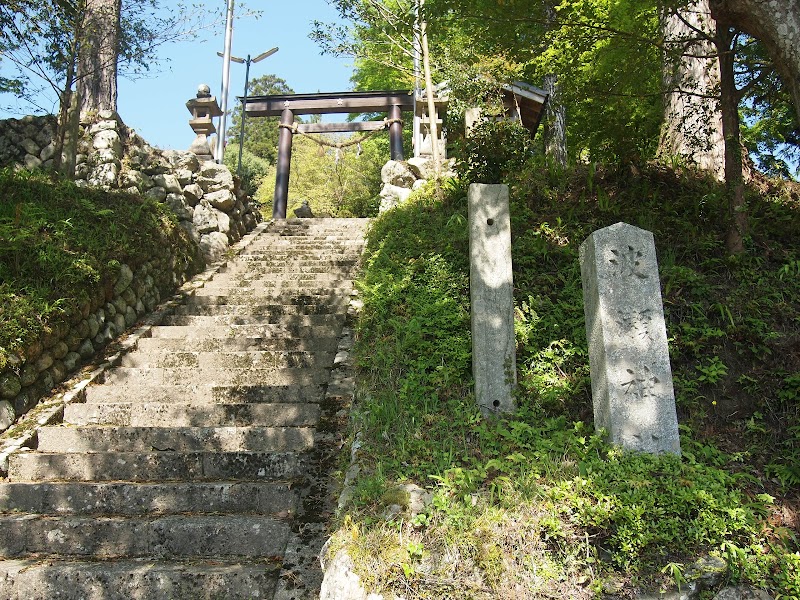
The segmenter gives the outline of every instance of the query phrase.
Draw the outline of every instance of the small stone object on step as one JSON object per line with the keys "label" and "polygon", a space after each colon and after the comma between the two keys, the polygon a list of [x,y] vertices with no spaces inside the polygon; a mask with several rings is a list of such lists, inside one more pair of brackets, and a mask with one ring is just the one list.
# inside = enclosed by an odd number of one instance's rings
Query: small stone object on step
{"label": "small stone object on step", "polygon": [[294,212],[295,216],[299,218],[312,218],[315,216],[310,208],[308,201],[304,200],[299,208],[295,209]]}

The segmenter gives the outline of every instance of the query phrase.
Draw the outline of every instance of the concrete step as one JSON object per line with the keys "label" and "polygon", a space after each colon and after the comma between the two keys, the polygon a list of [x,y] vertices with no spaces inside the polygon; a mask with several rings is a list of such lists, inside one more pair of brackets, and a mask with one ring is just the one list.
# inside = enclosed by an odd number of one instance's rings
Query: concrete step
{"label": "concrete step", "polygon": [[289,385],[278,386],[262,385],[181,385],[137,385],[134,392],[126,386],[95,385],[86,388],[86,404],[128,404],[132,402],[132,394],[153,403],[172,403],[201,405],[214,403],[225,404],[270,404],[321,403],[324,398],[324,385],[303,386]]}
{"label": "concrete step", "polygon": [[279,568],[267,560],[248,561],[237,558],[227,561],[217,559],[177,561],[130,560],[120,561],[86,561],[22,560],[0,561],[0,597],[10,600],[128,600],[134,599],[149,600],[248,600],[273,598]]}
{"label": "concrete step", "polygon": [[38,452],[18,452],[9,457],[9,482],[77,481],[92,482],[124,481],[131,482],[192,482],[247,481],[251,482],[293,479],[302,474],[302,464],[297,453],[257,452],[196,452],[190,453],[168,452],[48,453]]}
{"label": "concrete step", "polygon": [[223,369],[232,368],[262,369],[331,367],[334,359],[334,352],[284,351],[195,352],[177,351],[148,351],[140,348],[123,356],[121,367],[146,368],[154,367],[163,368],[181,368]]}
{"label": "concrete step", "polygon": [[[225,296],[250,302],[254,297],[268,301],[272,301],[290,294],[300,293],[317,295],[328,294],[345,299],[351,296],[353,292],[353,283],[349,280],[338,281],[335,286],[324,285],[318,286],[299,285],[295,282],[282,285],[275,285],[267,280],[252,280],[246,281],[242,280],[235,283],[227,282],[208,283],[203,287],[195,291],[194,298],[205,296]],[[261,281],[267,281],[267,285],[261,285]]]}
{"label": "concrete step", "polygon": [[248,304],[238,303],[217,303],[193,302],[177,307],[173,310],[173,315],[178,316],[235,316],[243,318],[258,317],[276,318],[280,316],[300,316],[341,314],[346,313],[348,304],[343,301],[336,305],[328,304],[299,304],[291,305],[271,304],[264,300],[259,300],[259,305],[254,302]]}
{"label": "concrete step", "polygon": [[314,430],[310,427],[272,427],[250,426],[216,427],[182,427],[178,426],[162,427],[78,426],[51,426],[39,429],[37,450],[44,452],[109,452],[120,449],[131,452],[171,451],[182,452],[216,451],[223,452],[246,452],[303,451],[310,448],[314,441]]}
{"label": "concrete step", "polygon": [[298,503],[297,495],[286,482],[202,482],[140,483],[118,482],[101,483],[89,482],[6,483],[0,485],[0,513],[32,513],[44,515],[80,514],[85,515],[155,515],[188,513],[199,514],[254,514],[263,515],[295,513]]}
{"label": "concrete step", "polygon": [[309,315],[255,314],[229,315],[222,314],[209,316],[179,315],[168,316],[162,320],[162,325],[188,326],[202,328],[211,326],[250,325],[266,325],[270,324],[281,325],[288,327],[309,327],[331,325],[344,321],[343,315],[335,314]]}
{"label": "concrete step", "polygon": [[323,307],[329,309],[346,309],[349,304],[349,296],[329,294],[308,295],[288,292],[279,292],[275,294],[265,294],[255,297],[252,293],[241,296],[247,301],[239,301],[237,295],[226,294],[222,295],[214,295],[208,294],[191,296],[185,301],[185,306],[216,306],[220,307],[229,306],[242,307],[281,307],[298,309]]}
{"label": "concrete step", "polygon": [[254,338],[265,339],[312,339],[338,337],[342,328],[342,324],[318,326],[290,326],[278,324],[251,324],[249,325],[206,325],[202,327],[173,325],[152,327],[150,332],[152,338],[169,338],[186,340],[190,344],[199,339],[250,339]]}
{"label": "concrete step", "polygon": [[300,273],[296,272],[278,273],[273,273],[266,270],[259,270],[252,267],[241,271],[219,273],[205,287],[213,285],[236,283],[238,285],[245,281],[257,281],[259,285],[265,288],[277,287],[289,290],[292,283],[297,288],[304,289],[308,287],[315,288],[341,289],[348,285],[352,286],[351,278],[347,274],[329,273]]}
{"label": "concrete step", "polygon": [[156,338],[140,338],[136,345],[137,350],[148,352],[170,351],[175,352],[184,351],[187,347],[196,352],[249,352],[253,351],[264,352],[334,352],[338,345],[338,338],[334,337],[322,338],[212,338],[196,338],[187,346],[185,339],[177,338],[154,337]]}
{"label": "concrete step", "polygon": [[5,515],[0,517],[0,555],[4,558],[55,556],[91,557],[103,559],[123,557],[180,558],[202,557],[206,558],[259,557],[281,555],[284,550],[291,529],[288,522],[258,515],[229,515],[213,516],[173,515],[157,517],[129,517]]}
{"label": "concrete step", "polygon": [[64,423],[80,426],[93,425],[113,425],[121,427],[254,427],[312,427],[319,420],[320,410],[319,404],[291,403],[264,403],[256,404],[242,403],[230,404],[182,402],[166,403],[142,401],[134,401],[129,393],[129,401],[111,404],[90,403],[65,405]]}
{"label": "concrete step", "polygon": [[326,383],[329,377],[328,370],[320,368],[293,369],[289,368],[259,369],[226,368],[213,371],[188,368],[135,368],[117,367],[105,375],[105,385],[119,385],[131,388],[137,385],[151,385],[155,384],[176,385],[183,383],[198,385],[203,384],[212,385],[309,385]]}

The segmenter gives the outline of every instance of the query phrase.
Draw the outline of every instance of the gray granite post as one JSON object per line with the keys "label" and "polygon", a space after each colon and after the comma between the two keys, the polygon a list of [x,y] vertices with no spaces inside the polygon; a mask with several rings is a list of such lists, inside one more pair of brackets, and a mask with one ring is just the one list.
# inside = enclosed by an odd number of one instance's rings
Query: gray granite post
{"label": "gray granite post", "polygon": [[468,191],[470,243],[470,283],[473,372],[476,400],[484,417],[514,410],[513,390],[516,383],[516,374],[510,218],[508,186],[496,184],[471,184]]}
{"label": "gray granite post", "polygon": [[679,435],[654,239],[651,232],[623,223],[618,223],[592,233],[580,247],[580,257],[593,398],[595,427],[606,429],[611,442],[631,450],[654,453],[680,453]]}

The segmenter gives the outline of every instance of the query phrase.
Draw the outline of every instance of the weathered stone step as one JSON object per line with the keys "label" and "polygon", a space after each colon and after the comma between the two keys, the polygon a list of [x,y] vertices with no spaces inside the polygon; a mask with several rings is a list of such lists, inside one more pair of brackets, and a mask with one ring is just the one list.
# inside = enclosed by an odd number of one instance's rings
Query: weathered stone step
{"label": "weathered stone step", "polygon": [[52,426],[39,429],[37,450],[44,452],[108,452],[120,449],[130,452],[170,451],[183,452],[215,451],[232,452],[304,451],[313,445],[315,431],[310,427],[268,427],[256,426],[212,427],[181,427],[177,426],[159,427],[82,426],[78,427]]}
{"label": "weathered stone step", "polygon": [[148,351],[140,347],[137,351],[128,353],[122,359],[121,367],[144,368],[154,367],[163,368],[200,368],[204,369],[235,368],[271,369],[286,368],[329,367],[333,364],[334,354],[330,352],[286,351],[193,352],[179,351]]}
{"label": "weathered stone step", "polygon": [[[292,352],[333,352],[339,343],[337,337],[310,339],[304,338],[196,338],[188,346],[195,352],[236,352],[251,351]],[[156,351],[180,351],[187,348],[187,344],[185,340],[178,338],[155,337],[157,338],[140,338],[136,345],[137,349],[145,352]]]}
{"label": "weathered stone step", "polygon": [[[182,403],[203,404],[218,403],[225,404],[248,403],[256,404],[265,403],[321,403],[324,397],[324,389],[322,385],[303,386],[289,385],[281,386],[259,385],[201,385],[197,386],[181,384],[169,386],[165,385],[141,385],[136,388],[136,395],[153,403]],[[131,390],[123,386],[98,385],[87,387],[85,392],[87,404],[101,403],[106,404],[131,403]]]}
{"label": "weathered stone step", "polygon": [[353,289],[353,282],[347,278],[332,282],[325,282],[320,285],[312,285],[295,281],[288,281],[281,283],[276,283],[269,279],[251,279],[247,280],[243,278],[235,281],[209,282],[195,292],[195,296],[258,296],[270,300],[280,294],[302,293],[307,294],[335,294],[340,297],[346,297],[350,295]]}
{"label": "weathered stone step", "polygon": [[42,561],[24,560],[0,561],[0,597],[9,600],[123,600],[139,599],[146,600],[248,600],[272,598],[277,580],[278,567],[264,560],[248,561],[238,558],[231,561],[218,560],[162,561],[147,560],[103,561]]}
{"label": "weathered stone step", "polygon": [[230,294],[219,295],[205,294],[197,294],[187,299],[185,305],[190,306],[217,306],[222,307],[226,306],[265,307],[280,307],[300,309],[309,308],[346,309],[349,303],[349,297],[327,293],[315,295],[303,295],[296,293],[279,292],[268,295],[262,293],[255,297],[252,292],[244,295]]}
{"label": "weathered stone step", "polygon": [[276,324],[251,324],[247,325],[205,325],[201,327],[193,326],[159,326],[151,328],[151,338],[178,338],[186,340],[207,339],[230,339],[245,338],[278,339],[286,338],[301,339],[325,339],[338,336],[342,328],[342,324],[319,326],[291,326]]}
{"label": "weathered stone step", "polygon": [[307,287],[318,288],[330,287],[335,290],[337,286],[353,285],[350,278],[340,273],[306,273],[298,272],[272,273],[267,270],[260,271],[256,269],[246,269],[241,271],[220,273],[204,287],[225,283],[229,284],[234,283],[239,284],[244,281],[258,281],[260,285],[266,289],[272,287],[280,287],[288,289],[287,285],[292,284],[303,289]]}
{"label": "weathered stone step", "polygon": [[248,427],[311,427],[317,423],[320,413],[320,405],[300,403],[265,403],[255,404],[245,403],[227,404],[183,402],[166,403],[145,401],[141,402],[131,401],[135,396],[129,391],[129,401],[111,404],[90,403],[66,405],[64,413],[64,422],[73,425],[114,425],[124,427]]}
{"label": "weathered stone step", "polygon": [[238,278],[242,276],[252,277],[257,276],[274,278],[279,280],[336,278],[343,279],[348,278],[355,274],[355,267],[326,267],[285,265],[277,266],[254,262],[249,263],[238,262],[222,270],[215,277],[219,279],[228,278]]}
{"label": "weathered stone step", "polygon": [[293,514],[297,508],[297,495],[286,482],[238,482],[146,483],[112,482],[106,483],[84,482],[49,482],[45,483],[0,483],[0,513],[31,513],[47,515],[81,514],[86,515],[151,515],[193,513],[244,514],[266,515],[280,513]]}
{"label": "weathered stone step", "polygon": [[343,321],[343,315],[333,314],[311,315],[254,314],[228,315],[222,314],[209,316],[197,315],[174,315],[166,317],[162,320],[162,325],[186,326],[203,328],[209,326],[274,324],[289,327],[311,327],[335,324]]}
{"label": "weathered stone step", "polygon": [[115,481],[139,482],[194,481],[268,481],[294,479],[302,474],[302,465],[297,453],[196,452],[192,453],[166,452],[53,453],[33,452],[19,452],[9,456],[9,481],[19,482],[70,481],[100,482]]}
{"label": "weathered stone step", "polygon": [[151,518],[141,517],[86,517],[74,516],[0,515],[0,557],[11,558],[30,556],[71,556],[101,558],[132,557],[173,558],[261,557],[280,555],[284,550],[290,531],[289,522],[261,516],[245,515],[198,516],[174,515]]}
{"label": "weathered stone step", "polygon": [[338,305],[324,304],[297,304],[293,305],[271,304],[264,300],[260,300],[260,304],[235,304],[231,303],[227,304],[192,302],[176,307],[173,311],[173,315],[180,316],[225,316],[230,315],[244,318],[255,317],[268,317],[341,314],[346,312],[347,304],[341,301]]}
{"label": "weathered stone step", "polygon": [[117,367],[105,375],[105,384],[120,385],[130,387],[137,385],[151,385],[156,384],[177,385],[182,383],[228,385],[309,385],[325,383],[329,377],[328,371],[322,368],[304,369],[279,368],[271,369],[263,369],[221,368],[214,371],[188,368],[135,368]]}
{"label": "weathered stone step", "polygon": [[253,265],[290,266],[300,267],[307,266],[324,268],[325,267],[338,267],[351,268],[359,263],[359,254],[354,251],[346,255],[328,252],[311,253],[283,252],[279,253],[255,250],[238,254],[236,258],[221,268],[224,269],[233,264]]}

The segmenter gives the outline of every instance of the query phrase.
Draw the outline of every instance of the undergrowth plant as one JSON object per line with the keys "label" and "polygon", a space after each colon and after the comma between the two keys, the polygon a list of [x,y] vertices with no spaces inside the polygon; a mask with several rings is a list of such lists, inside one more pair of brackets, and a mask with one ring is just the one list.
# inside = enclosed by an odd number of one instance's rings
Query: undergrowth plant
{"label": "undergrowth plant", "polygon": [[[765,586],[781,598],[800,598],[797,534],[774,519],[791,496],[800,460],[798,445],[798,374],[796,329],[800,319],[800,281],[786,277],[800,255],[790,232],[799,225],[796,197],[781,197],[780,189],[752,201],[755,226],[746,257],[726,257],[719,215],[724,197],[716,183],[652,167],[636,174],[595,165],[589,170],[551,171],[530,161],[510,175],[518,376],[517,411],[503,419],[483,420],[471,395],[466,190],[457,180],[445,184],[443,198],[426,189],[375,221],[369,234],[363,275],[358,284],[365,304],[357,328],[356,357],[361,380],[355,425],[360,431],[361,471],[352,508],[344,517],[333,548],[347,547],[369,589],[419,598],[535,598],[544,593],[586,599],[622,583],[655,588],[684,581],[688,567],[700,554],[718,554],[729,562],[727,581],[747,581]],[[670,348],[681,426],[682,457],[636,455],[608,446],[601,433],[594,432],[577,247],[592,231],[620,221],[653,230],[658,248]],[[426,487],[433,497],[424,509],[413,511],[392,492],[400,482]]]}
{"label": "undergrowth plant", "polygon": [[180,228],[174,215],[166,205],[139,196],[78,187],[67,181],[55,181],[43,174],[2,170],[0,176],[0,370],[4,369],[11,354],[25,347],[51,327],[53,322],[73,315],[83,301],[118,277],[121,262],[134,268],[148,259],[162,255],[165,248],[174,248],[177,258],[196,270],[202,260],[187,233]]}

